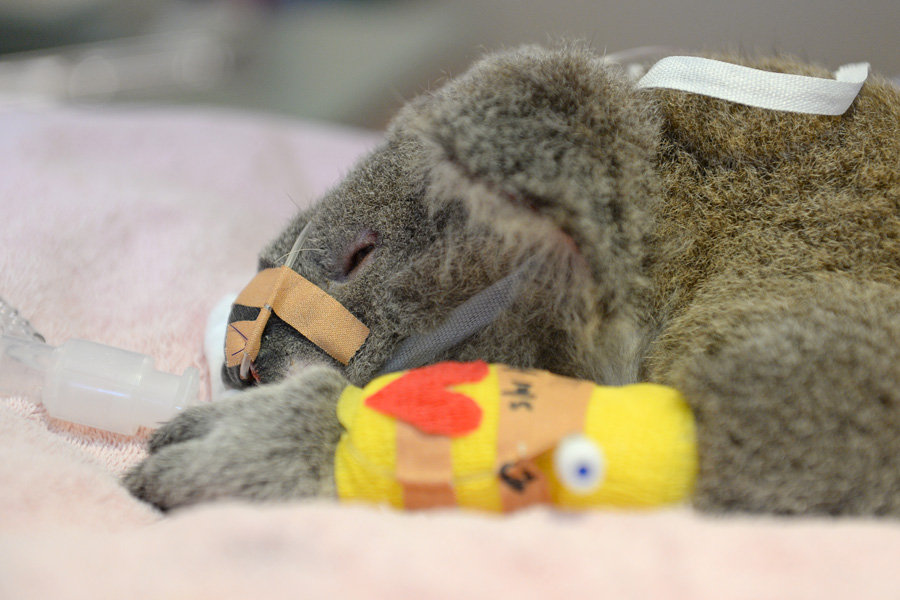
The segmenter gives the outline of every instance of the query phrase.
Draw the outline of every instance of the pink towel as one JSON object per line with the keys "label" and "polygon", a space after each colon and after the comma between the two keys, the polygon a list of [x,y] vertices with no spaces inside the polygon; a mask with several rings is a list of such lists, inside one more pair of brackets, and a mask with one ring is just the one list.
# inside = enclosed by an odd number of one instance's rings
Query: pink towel
{"label": "pink towel", "polygon": [[[522,598],[900,598],[900,523],[893,521],[704,517],[684,509],[646,513],[598,512],[575,516],[541,509],[503,518],[461,512],[399,513],[375,507],[343,506],[320,502],[262,506],[238,503],[202,506],[163,517],[130,497],[117,485],[117,476],[143,456],[142,441],[47,419],[41,408],[24,398],[0,398],[0,598],[295,598],[299,597]],[[294,212],[334,183],[378,136],[335,128],[213,111],[103,110],[0,112],[0,291],[53,345],[75,336],[153,355],[160,370],[179,373],[190,364],[205,372],[202,345],[206,314],[222,294],[240,288],[254,273],[256,252]]]}

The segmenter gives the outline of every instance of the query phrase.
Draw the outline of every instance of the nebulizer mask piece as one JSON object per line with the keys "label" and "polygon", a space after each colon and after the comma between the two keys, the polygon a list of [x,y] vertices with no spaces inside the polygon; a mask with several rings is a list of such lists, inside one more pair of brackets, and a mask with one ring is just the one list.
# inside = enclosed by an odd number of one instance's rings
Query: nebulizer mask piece
{"label": "nebulizer mask piece", "polygon": [[50,345],[9,305],[0,298],[0,394],[39,397],[50,416],[63,420],[123,434],[133,434],[141,427],[155,427],[174,416],[180,410],[198,402],[199,371],[189,366],[181,376],[156,371],[152,357],[86,340],[72,339],[57,347]]}

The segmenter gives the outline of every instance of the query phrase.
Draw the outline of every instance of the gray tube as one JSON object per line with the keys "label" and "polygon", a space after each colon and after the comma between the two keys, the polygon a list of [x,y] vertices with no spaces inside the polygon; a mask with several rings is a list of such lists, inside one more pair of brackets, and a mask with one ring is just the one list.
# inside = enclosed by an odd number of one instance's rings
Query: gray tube
{"label": "gray tube", "polygon": [[412,336],[403,341],[395,352],[386,362],[379,374],[393,372],[430,364],[444,351],[462,342],[491,324],[512,302],[517,294],[519,284],[533,261],[527,261],[513,272],[473,296],[452,311],[442,323],[429,332]]}

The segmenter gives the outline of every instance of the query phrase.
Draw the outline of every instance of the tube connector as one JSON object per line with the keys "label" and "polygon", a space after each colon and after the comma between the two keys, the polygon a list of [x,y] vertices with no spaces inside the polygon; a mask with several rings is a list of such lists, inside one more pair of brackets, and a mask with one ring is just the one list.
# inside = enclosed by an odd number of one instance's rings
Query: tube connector
{"label": "tube connector", "polygon": [[50,415],[55,418],[123,434],[134,434],[140,426],[154,427],[171,418],[179,411],[197,402],[199,370],[189,366],[181,376],[156,371],[152,357],[89,341],[72,339],[55,348],[36,340],[3,335],[0,347],[0,372],[6,381],[0,381],[0,388],[31,392],[35,390],[21,388],[13,378],[21,377],[22,383],[29,380],[39,382],[42,402]]}

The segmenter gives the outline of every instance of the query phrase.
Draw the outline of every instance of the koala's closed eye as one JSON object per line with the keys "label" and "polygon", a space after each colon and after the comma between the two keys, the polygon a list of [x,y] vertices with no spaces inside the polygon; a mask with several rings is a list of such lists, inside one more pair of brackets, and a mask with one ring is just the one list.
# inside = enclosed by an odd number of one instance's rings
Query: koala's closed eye
{"label": "koala's closed eye", "polygon": [[364,264],[368,263],[375,251],[381,244],[380,234],[370,229],[366,229],[359,232],[355,239],[346,247],[339,263],[340,270],[337,279],[344,281],[354,276]]}

